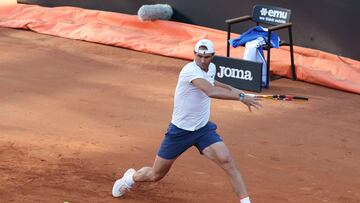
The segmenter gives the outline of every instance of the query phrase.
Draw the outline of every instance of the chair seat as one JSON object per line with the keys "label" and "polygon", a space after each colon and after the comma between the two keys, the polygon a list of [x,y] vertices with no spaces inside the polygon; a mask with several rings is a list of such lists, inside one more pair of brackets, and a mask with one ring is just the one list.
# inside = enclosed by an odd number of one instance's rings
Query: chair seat
{"label": "chair seat", "polygon": [[[290,44],[286,41],[281,40],[279,44],[279,46],[290,46]],[[263,50],[269,50],[269,48],[267,44],[266,44],[262,46]],[[241,46],[245,47],[245,45],[243,45]],[[273,48],[272,45],[271,48]]]}
{"label": "chair seat", "polygon": [[[279,44],[279,46],[290,46],[290,44],[286,41],[281,40]],[[269,50],[269,48],[267,44],[266,44],[262,46],[263,50]],[[273,48],[272,45],[271,48]]]}

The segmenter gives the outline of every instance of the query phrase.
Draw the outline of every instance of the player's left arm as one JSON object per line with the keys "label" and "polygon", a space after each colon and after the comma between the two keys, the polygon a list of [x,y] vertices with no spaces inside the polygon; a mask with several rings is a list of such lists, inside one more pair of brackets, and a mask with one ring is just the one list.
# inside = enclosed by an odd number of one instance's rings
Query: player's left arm
{"label": "player's left arm", "polygon": [[214,86],[223,88],[228,90],[234,92],[239,95],[240,93],[244,93],[245,94],[245,92],[242,92],[244,91],[238,89],[226,84],[220,82],[215,80],[214,85]]}
{"label": "player's left arm", "polygon": [[251,111],[251,106],[253,106],[258,109],[258,108],[262,106],[258,101],[255,100],[259,100],[251,94],[245,94],[245,92],[241,90],[215,80],[214,83],[214,87],[221,88],[223,88],[232,93],[234,93],[237,95],[243,94],[245,95],[242,102],[249,107],[249,111]]}
{"label": "player's left arm", "polygon": [[236,94],[236,92],[232,92],[230,88],[223,86],[215,85],[215,82],[213,86],[210,82],[209,82],[203,78],[197,78],[193,80],[192,79],[191,83],[203,92],[209,97],[218,99],[231,100],[239,100],[239,94]]}
{"label": "player's left arm", "polygon": [[239,100],[244,103],[248,107],[250,112],[252,106],[258,109],[258,108],[262,106],[257,100],[258,100],[256,97],[248,95],[243,95],[245,96],[241,99],[240,100],[240,95],[235,91],[228,89],[226,89],[230,87],[224,86],[219,86],[220,84],[215,85],[215,83],[214,82],[214,86],[211,84],[206,80],[202,78],[199,78],[192,80],[191,83],[202,91],[208,96],[212,98],[222,99],[229,100]]}

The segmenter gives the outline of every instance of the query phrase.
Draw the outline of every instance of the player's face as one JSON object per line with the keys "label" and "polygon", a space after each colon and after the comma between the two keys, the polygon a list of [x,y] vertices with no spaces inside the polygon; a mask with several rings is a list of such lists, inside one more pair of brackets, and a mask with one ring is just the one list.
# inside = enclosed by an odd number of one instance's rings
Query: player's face
{"label": "player's face", "polygon": [[201,53],[201,51],[197,52],[199,53],[195,53],[195,63],[202,69],[206,71],[208,70],[208,67],[212,59],[214,54],[212,53]]}

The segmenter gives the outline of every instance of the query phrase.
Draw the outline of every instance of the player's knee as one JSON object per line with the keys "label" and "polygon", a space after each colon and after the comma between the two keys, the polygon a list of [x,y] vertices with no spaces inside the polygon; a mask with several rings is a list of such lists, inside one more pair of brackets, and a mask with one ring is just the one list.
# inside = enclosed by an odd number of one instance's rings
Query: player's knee
{"label": "player's knee", "polygon": [[235,168],[235,163],[233,158],[229,155],[228,156],[220,157],[218,161],[219,161],[220,165],[226,170],[230,170],[234,168]]}

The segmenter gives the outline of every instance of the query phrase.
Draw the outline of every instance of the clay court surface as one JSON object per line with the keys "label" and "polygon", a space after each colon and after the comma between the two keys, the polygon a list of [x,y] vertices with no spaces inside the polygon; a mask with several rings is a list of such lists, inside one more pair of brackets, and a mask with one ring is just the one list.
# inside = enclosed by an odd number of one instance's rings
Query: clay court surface
{"label": "clay court surface", "polygon": [[[179,158],[166,178],[159,182],[137,185],[121,199],[112,199],[111,190],[113,183],[129,167],[139,168],[145,165],[151,165],[171,117],[174,91],[180,69],[188,61],[137,52],[121,48],[55,37],[22,30],[0,28],[0,202],[125,202],[133,203],[148,202],[172,203],[193,202],[238,202],[223,171],[192,148]],[[217,123],[219,132],[230,149],[244,177],[252,200],[256,203],[318,202],[351,203],[360,203],[360,96],[299,81],[281,79],[271,82],[271,88],[262,92],[274,94],[281,93],[309,96],[310,102],[263,101],[263,108],[250,113],[241,102],[212,100],[212,120]]]}

